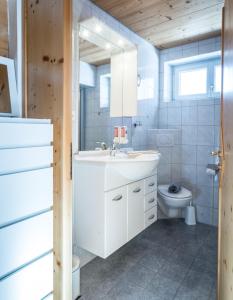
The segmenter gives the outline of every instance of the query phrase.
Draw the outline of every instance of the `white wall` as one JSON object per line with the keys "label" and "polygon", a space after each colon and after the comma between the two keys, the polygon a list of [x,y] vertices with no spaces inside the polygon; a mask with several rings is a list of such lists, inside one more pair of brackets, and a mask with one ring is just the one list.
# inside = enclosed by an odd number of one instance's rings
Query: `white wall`
{"label": "white wall", "polygon": [[[158,179],[159,183],[168,183],[172,181],[180,182],[192,191],[197,214],[197,220],[202,223],[213,225],[217,225],[218,221],[218,181],[214,181],[212,177],[207,176],[206,171],[206,164],[215,162],[214,158],[210,156],[210,152],[219,148],[220,110],[220,98],[209,98],[201,100],[190,99],[188,100],[164,102],[164,76],[166,78],[164,71],[164,63],[174,60],[212,53],[221,50],[220,37],[217,37],[184,45],[179,47],[172,48],[160,51],[160,94],[159,129],[166,129],[169,134],[171,129],[179,129],[181,136],[172,146],[167,146],[159,147],[159,149],[162,154],[162,159],[158,169],[159,178]],[[153,147],[158,147],[155,142]]]}

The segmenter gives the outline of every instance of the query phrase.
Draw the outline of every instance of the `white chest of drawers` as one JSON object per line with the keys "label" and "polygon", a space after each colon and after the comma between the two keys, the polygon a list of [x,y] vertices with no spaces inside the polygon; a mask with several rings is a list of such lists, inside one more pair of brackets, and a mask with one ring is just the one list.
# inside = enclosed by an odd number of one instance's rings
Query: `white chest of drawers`
{"label": "white chest of drawers", "polygon": [[10,118],[0,118],[0,221],[0,299],[9,300],[36,300],[42,299],[53,292],[53,208],[53,170],[52,166],[53,158],[53,148],[51,144],[53,140],[53,126],[49,120],[22,119]]}

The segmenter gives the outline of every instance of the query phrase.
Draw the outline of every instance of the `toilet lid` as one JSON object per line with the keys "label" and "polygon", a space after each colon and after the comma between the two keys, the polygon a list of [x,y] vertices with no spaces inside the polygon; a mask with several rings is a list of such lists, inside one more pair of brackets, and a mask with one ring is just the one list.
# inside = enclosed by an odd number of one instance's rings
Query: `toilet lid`
{"label": "toilet lid", "polygon": [[181,187],[181,190],[177,193],[172,193],[168,192],[168,189],[169,185],[159,185],[158,188],[158,192],[162,195],[166,196],[167,197],[181,199],[188,198],[192,197],[192,192],[187,189],[183,187]]}

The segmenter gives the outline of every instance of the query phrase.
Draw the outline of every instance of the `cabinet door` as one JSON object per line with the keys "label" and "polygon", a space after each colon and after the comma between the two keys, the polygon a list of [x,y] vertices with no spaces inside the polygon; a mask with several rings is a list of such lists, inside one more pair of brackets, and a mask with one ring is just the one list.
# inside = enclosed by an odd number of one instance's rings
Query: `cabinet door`
{"label": "cabinet door", "polygon": [[132,239],[134,237],[144,229],[144,183],[143,181],[139,181],[128,185],[128,240]]}
{"label": "cabinet door", "polygon": [[118,249],[127,242],[127,187],[123,187],[106,193],[105,197],[106,205],[106,224],[105,222],[106,238],[105,257],[109,256],[112,253]]}

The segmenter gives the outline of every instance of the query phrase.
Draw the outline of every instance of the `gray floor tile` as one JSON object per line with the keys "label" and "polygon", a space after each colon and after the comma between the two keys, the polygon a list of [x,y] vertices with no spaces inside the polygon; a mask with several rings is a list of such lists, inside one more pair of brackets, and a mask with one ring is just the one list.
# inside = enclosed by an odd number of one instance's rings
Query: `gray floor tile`
{"label": "gray floor tile", "polygon": [[193,300],[195,299],[200,300],[198,299],[208,300],[210,296],[211,291],[214,284],[214,279],[208,274],[201,272],[197,272],[193,270],[190,270],[189,272],[182,283],[176,295],[175,299],[179,300],[188,299]]}
{"label": "gray floor tile", "polygon": [[136,264],[129,270],[124,274],[122,280],[134,286],[137,286],[142,288],[146,288],[153,277],[155,273],[155,272],[148,268],[140,264]]}
{"label": "gray floor tile", "polygon": [[215,300],[216,286],[217,252],[217,232],[216,228],[202,224],[197,224],[197,226],[188,226],[181,220],[160,220],[154,224],[123,247],[106,259],[96,258],[81,269],[81,290],[82,296],[81,300],[105,300],[109,299],[158,300]]}
{"label": "gray floor tile", "polygon": [[210,295],[209,300],[217,300],[217,293],[216,286],[214,286],[211,291]]}
{"label": "gray floor tile", "polygon": [[178,264],[169,260],[166,260],[166,261],[162,267],[159,271],[159,274],[167,278],[173,279],[176,278],[176,280],[183,280],[189,270],[189,265],[186,266],[182,264]]}
{"label": "gray floor tile", "polygon": [[156,295],[158,295],[163,299],[173,299],[180,285],[181,282],[182,281],[177,278],[170,279],[170,278],[163,276],[163,274],[157,273],[152,279],[150,283],[147,288],[148,291],[155,294]]}
{"label": "gray floor tile", "polygon": [[142,258],[139,262],[142,265],[149,269],[150,269],[155,272],[158,272],[166,262],[166,258],[163,256],[162,258],[160,255],[160,257],[155,254],[157,253],[152,250],[148,251],[147,252]]}
{"label": "gray floor tile", "polygon": [[106,299],[110,299],[115,300],[115,299],[129,300],[141,300],[143,296],[143,289],[139,287],[130,285],[126,282],[125,281],[121,281],[114,287],[110,290],[106,297]]}

